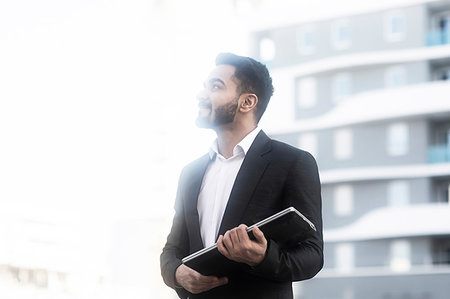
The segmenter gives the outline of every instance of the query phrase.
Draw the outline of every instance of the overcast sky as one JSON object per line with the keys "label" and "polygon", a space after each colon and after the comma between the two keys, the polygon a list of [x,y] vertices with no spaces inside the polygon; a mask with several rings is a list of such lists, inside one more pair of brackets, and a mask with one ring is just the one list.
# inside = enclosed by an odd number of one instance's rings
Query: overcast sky
{"label": "overcast sky", "polygon": [[[197,0],[193,1],[97,0],[17,0],[0,2],[0,196],[2,205],[32,205],[76,211],[95,217],[101,213],[106,217],[143,216],[171,210],[177,178],[182,166],[205,151],[214,137],[211,132],[195,128],[196,102],[195,97],[212,65],[216,54],[225,50],[248,55],[247,29],[257,25],[256,19],[235,21],[230,1]],[[283,1],[265,1],[273,12],[283,3],[307,3],[311,13],[298,13],[299,17],[313,16],[312,11],[327,12],[361,9],[390,2],[385,0],[373,1]],[[241,1],[240,11],[244,14],[253,11]],[[259,20],[277,20],[273,17]]]}
{"label": "overcast sky", "polygon": [[129,0],[105,1],[18,0],[0,2],[0,205],[19,205],[47,207],[80,212],[89,217],[141,217],[159,213],[154,204],[171,211],[173,199],[175,192],[174,185],[183,164],[205,151],[212,137],[211,132],[195,129],[196,100],[195,96],[219,51],[246,51],[239,34],[233,35],[235,25],[228,21],[230,11],[227,5],[212,7],[209,1],[199,1],[199,6],[187,6],[193,1],[173,1],[174,5],[158,5],[158,1]]}

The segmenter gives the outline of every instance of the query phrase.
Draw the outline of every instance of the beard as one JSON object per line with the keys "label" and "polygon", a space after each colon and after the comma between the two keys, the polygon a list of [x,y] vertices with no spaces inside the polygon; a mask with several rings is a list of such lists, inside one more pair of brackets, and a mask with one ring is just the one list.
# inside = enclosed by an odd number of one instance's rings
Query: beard
{"label": "beard", "polygon": [[[211,105],[205,104],[199,105],[204,108],[210,109],[209,115],[204,116],[198,115],[196,122],[197,126],[204,128],[213,128],[228,124],[234,121],[238,105],[238,101],[239,97],[234,100],[234,101],[215,108],[214,113],[213,113]],[[213,119],[209,119],[212,114],[214,117]]]}

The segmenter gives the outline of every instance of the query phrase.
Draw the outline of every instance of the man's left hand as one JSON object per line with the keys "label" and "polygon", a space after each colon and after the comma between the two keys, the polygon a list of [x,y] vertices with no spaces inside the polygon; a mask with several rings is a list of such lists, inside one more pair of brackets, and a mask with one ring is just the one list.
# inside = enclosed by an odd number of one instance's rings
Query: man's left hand
{"label": "man's left hand", "polygon": [[220,235],[217,242],[217,246],[220,253],[231,260],[247,264],[252,267],[261,263],[264,259],[267,247],[267,241],[262,231],[257,227],[253,228],[253,233],[255,240],[250,239],[246,230],[247,226],[242,224],[226,232],[224,236]]}

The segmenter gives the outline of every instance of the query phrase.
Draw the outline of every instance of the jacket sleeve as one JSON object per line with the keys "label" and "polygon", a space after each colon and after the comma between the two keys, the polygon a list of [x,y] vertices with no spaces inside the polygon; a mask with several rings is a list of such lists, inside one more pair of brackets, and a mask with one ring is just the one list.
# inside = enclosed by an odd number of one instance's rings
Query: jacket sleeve
{"label": "jacket sleeve", "polygon": [[184,184],[183,183],[183,171],[180,177],[175,204],[175,214],[173,220],[172,227],[160,257],[161,274],[165,283],[170,287],[176,290],[180,298],[187,298],[188,292],[182,288],[176,283],[175,274],[176,269],[180,266],[182,257],[186,256],[188,252],[188,235],[184,215],[184,209],[182,197]]}
{"label": "jacket sleeve", "polygon": [[298,243],[297,246],[283,247],[271,240],[268,240],[268,246],[264,260],[258,265],[250,270],[252,274],[269,279],[279,281],[297,281],[311,278],[317,274],[323,266],[323,248],[320,181],[317,166],[313,157],[308,152],[302,152],[290,168],[283,191],[283,201],[286,206],[293,206],[303,214],[315,224],[317,231],[314,235]]}

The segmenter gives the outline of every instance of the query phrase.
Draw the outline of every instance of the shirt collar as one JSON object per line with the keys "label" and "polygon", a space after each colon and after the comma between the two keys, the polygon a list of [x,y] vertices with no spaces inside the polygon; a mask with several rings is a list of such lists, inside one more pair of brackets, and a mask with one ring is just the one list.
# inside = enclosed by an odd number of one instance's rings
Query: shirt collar
{"label": "shirt collar", "polygon": [[[246,136],[234,147],[233,152],[233,156],[242,151],[245,156],[253,143],[256,137],[261,130],[261,127],[257,127]],[[218,154],[219,156],[218,147],[218,143],[217,138],[212,144],[210,147],[209,154],[211,160],[213,160]]]}

